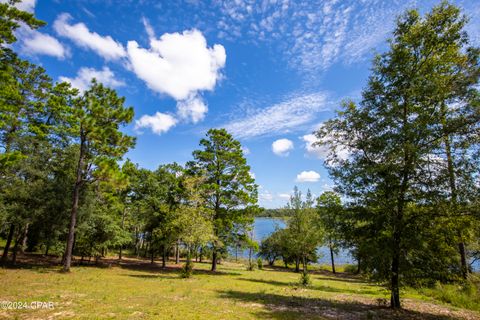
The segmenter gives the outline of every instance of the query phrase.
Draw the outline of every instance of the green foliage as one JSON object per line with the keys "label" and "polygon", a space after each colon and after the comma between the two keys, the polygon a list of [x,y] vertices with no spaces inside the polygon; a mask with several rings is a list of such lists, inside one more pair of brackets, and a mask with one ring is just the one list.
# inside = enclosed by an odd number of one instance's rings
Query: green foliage
{"label": "green foliage", "polygon": [[259,270],[262,270],[263,268],[263,259],[259,257],[258,259],[257,257],[257,266]]}
{"label": "green foliage", "polygon": [[[210,129],[207,133],[207,137],[199,142],[202,149],[193,152],[194,161],[187,163],[189,174],[203,177],[201,188],[202,195],[205,201],[205,206],[213,212],[212,220],[216,239],[213,243],[214,255],[217,255],[217,248],[226,247],[231,241],[236,230],[239,226],[251,223],[253,214],[256,210],[257,195],[257,187],[250,173],[250,168],[247,164],[239,141],[235,140],[225,129]],[[211,268],[215,270],[216,256]]]}
{"label": "green foliage", "polygon": [[469,280],[459,284],[443,284],[438,282],[432,287],[425,287],[418,290],[423,294],[432,297],[438,300],[452,305],[457,307],[480,311],[480,281],[474,275]]}
{"label": "green foliage", "polygon": [[16,3],[20,2],[20,0],[8,0],[0,3],[0,55],[2,52],[2,50],[5,44],[11,44],[17,40],[15,36],[14,31],[20,27],[20,23],[23,23],[29,27],[35,29],[44,25],[45,25],[45,22],[36,19],[33,14],[17,9],[15,6]]}
{"label": "green foliage", "polygon": [[[347,101],[335,119],[326,122],[317,134],[321,144],[329,146],[331,150],[327,163],[337,185],[337,190],[349,200],[348,218],[350,234],[363,267],[374,277],[390,283],[392,307],[400,307],[399,290],[400,282],[416,282],[416,277],[446,280],[460,263],[452,261],[452,251],[462,236],[455,224],[461,221],[452,216],[453,195],[451,161],[452,156],[446,146],[450,138],[465,134],[471,142],[476,140],[471,135],[478,127],[478,105],[479,49],[468,46],[468,36],[462,31],[467,21],[458,8],[445,1],[423,17],[415,10],[409,10],[398,19],[389,50],[375,59],[367,88],[363,91],[362,100],[358,105]],[[456,152],[461,155],[476,152],[471,143],[458,143]],[[468,182],[476,179],[467,169],[461,179],[474,190],[478,188]],[[338,156],[346,151],[350,153],[347,158]],[[459,108],[446,108],[453,103]]]}
{"label": "green foliage", "polygon": [[194,266],[193,262],[189,259],[188,258],[184,266],[182,267],[180,275],[183,278],[190,278],[193,274],[193,266]]}
{"label": "green foliage", "polygon": [[310,276],[308,272],[304,271],[303,271],[300,276],[300,278],[299,282],[301,286],[306,287],[310,286],[312,283],[311,277]]}

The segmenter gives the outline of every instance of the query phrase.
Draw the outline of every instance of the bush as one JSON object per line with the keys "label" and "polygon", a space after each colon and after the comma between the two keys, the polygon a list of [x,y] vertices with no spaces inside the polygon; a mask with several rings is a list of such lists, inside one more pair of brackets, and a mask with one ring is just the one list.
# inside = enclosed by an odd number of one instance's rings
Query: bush
{"label": "bush", "polygon": [[186,264],[182,267],[181,274],[180,274],[182,278],[189,278],[192,276],[193,272],[193,262],[188,260],[187,260]]}
{"label": "bush", "polygon": [[310,286],[312,282],[310,276],[307,272],[302,272],[302,273],[300,277],[300,285],[304,286],[305,287]]}
{"label": "bush", "polygon": [[344,264],[344,272],[353,274],[357,273],[357,269],[358,269],[357,265],[350,264],[346,264],[345,266]]}
{"label": "bush", "polygon": [[263,262],[262,258],[259,257],[257,260],[258,269],[261,270],[263,269]]}
{"label": "bush", "polygon": [[460,308],[466,308],[472,310],[480,311],[480,278],[472,276],[466,281],[459,284],[444,284],[437,282],[434,287],[419,289],[424,294],[430,296],[436,299]]}

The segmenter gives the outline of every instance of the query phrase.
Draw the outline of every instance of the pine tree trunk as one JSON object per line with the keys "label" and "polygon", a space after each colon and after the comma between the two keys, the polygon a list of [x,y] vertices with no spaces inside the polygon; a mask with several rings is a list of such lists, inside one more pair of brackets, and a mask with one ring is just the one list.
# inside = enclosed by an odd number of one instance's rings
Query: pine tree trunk
{"label": "pine tree trunk", "polygon": [[334,259],[334,255],[331,241],[329,246],[330,250],[330,254],[331,260],[332,271],[335,275],[336,273]]}
{"label": "pine tree trunk", "polygon": [[177,240],[175,254],[175,263],[178,264],[179,264],[180,257],[179,246],[179,240]]}
{"label": "pine tree trunk", "polygon": [[215,247],[213,247],[212,258],[212,262],[211,271],[216,271],[217,269],[217,252]]}
{"label": "pine tree trunk", "polygon": [[22,243],[20,248],[20,252],[23,253],[24,253],[25,249],[27,246],[27,240],[29,225],[29,223],[27,223],[24,229],[22,240]]}
{"label": "pine tree trunk", "polygon": [[166,262],[167,258],[166,255],[166,251],[167,251],[165,246],[163,246],[162,261],[162,268],[166,268]]}
{"label": "pine tree trunk", "polygon": [[398,252],[395,252],[392,260],[391,275],[391,307],[395,309],[400,308],[401,308],[400,302],[399,283],[399,256]]}
{"label": "pine tree trunk", "polygon": [[7,238],[6,245],[5,245],[1,260],[2,265],[8,261],[8,254],[11,244],[14,235],[15,229],[15,225],[12,223],[10,226],[9,232]]}
{"label": "pine tree trunk", "polygon": [[63,271],[66,272],[70,271],[72,256],[74,242],[74,238],[76,222],[78,210],[79,202],[80,189],[83,181],[82,177],[83,175],[84,159],[85,155],[85,136],[81,133],[80,153],[78,163],[77,165],[76,180],[74,187],[71,213],[69,230],[66,249],[65,251],[64,260]]}

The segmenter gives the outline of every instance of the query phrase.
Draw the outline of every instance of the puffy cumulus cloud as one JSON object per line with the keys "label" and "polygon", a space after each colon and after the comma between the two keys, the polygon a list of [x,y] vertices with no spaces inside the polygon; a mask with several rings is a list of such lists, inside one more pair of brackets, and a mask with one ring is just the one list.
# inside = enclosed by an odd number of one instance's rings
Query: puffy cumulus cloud
{"label": "puffy cumulus cloud", "polygon": [[[225,49],[222,45],[216,44],[210,49],[207,45],[206,39],[200,31],[194,29],[178,33],[165,33],[159,39],[150,38],[150,49],[141,48],[136,41],[129,41],[127,47],[128,56],[133,72],[146,83],[149,88],[157,92],[166,94],[177,100],[186,100],[196,95],[198,91],[213,90],[221,75],[220,70],[224,67],[226,59]],[[151,27],[146,29],[151,37],[152,33]]]}
{"label": "puffy cumulus cloud", "polygon": [[63,13],[58,16],[53,25],[54,29],[58,35],[68,38],[74,42],[74,43],[83,48],[92,50],[107,60],[117,60],[126,56],[126,52],[123,46],[117,42],[110,36],[102,36],[95,32],[91,32],[84,23],[71,24],[70,21],[72,18],[69,14]]}
{"label": "puffy cumulus cloud", "polygon": [[126,85],[123,81],[117,79],[112,71],[107,67],[103,67],[103,69],[99,70],[92,68],[88,68],[84,67],[79,70],[77,75],[75,78],[63,77],[65,76],[59,77],[59,80],[62,81],[68,82],[74,87],[80,90],[80,91],[84,91],[89,88],[92,79],[95,78],[99,82],[108,87],[116,88]]}
{"label": "puffy cumulus cloud", "polygon": [[272,152],[279,156],[288,156],[290,151],[293,150],[294,146],[292,141],[288,139],[278,139],[272,143]]}
{"label": "puffy cumulus cloud", "polygon": [[156,38],[152,27],[144,17],[142,21],[150,40],[150,49],[141,48],[136,41],[128,41],[127,52],[131,70],[135,73],[138,78],[142,79],[151,90],[171,97],[177,101],[177,113],[179,120],[195,123],[202,121],[208,111],[208,107],[200,95],[201,91],[212,91],[221,77],[221,70],[224,66],[226,61],[226,55],[224,47],[218,44],[208,47],[206,39],[200,31],[194,29],[185,31],[181,33],[165,33],[160,38]]}
{"label": "puffy cumulus cloud", "polygon": [[262,106],[251,111],[251,110],[244,116],[239,116],[235,115],[236,119],[222,126],[239,139],[247,139],[262,136],[291,132],[307,128],[304,127],[315,121],[318,113],[329,110],[331,103],[327,99],[327,94],[322,92],[308,94],[299,94],[286,98],[282,102],[268,106]]}
{"label": "puffy cumulus cloud", "polygon": [[40,32],[35,30],[31,30],[25,27],[20,29],[19,33],[21,38],[21,50],[24,54],[31,55],[38,55],[36,54],[52,56],[61,59],[63,59],[69,56],[69,52],[67,48],[55,38],[49,35]]}
{"label": "puffy cumulus cloud", "polygon": [[315,182],[319,181],[320,177],[320,174],[314,171],[303,171],[297,175],[296,180],[298,182]]}
{"label": "puffy cumulus cloud", "polygon": [[308,154],[314,156],[320,159],[325,159],[328,155],[329,149],[325,146],[318,146],[314,145],[318,140],[314,134],[307,134],[302,137],[302,139],[305,143],[305,149],[307,153]]}
{"label": "puffy cumulus cloud", "polygon": [[148,128],[152,130],[152,132],[159,135],[166,132],[170,129],[177,124],[177,120],[171,115],[163,113],[157,112],[153,115],[144,115],[139,119],[135,121],[135,128],[139,133],[144,128]]}
{"label": "puffy cumulus cloud", "polygon": [[183,120],[190,121],[196,123],[204,119],[205,115],[208,111],[208,107],[200,97],[194,95],[194,97],[183,100],[177,102],[177,110],[178,114]]}

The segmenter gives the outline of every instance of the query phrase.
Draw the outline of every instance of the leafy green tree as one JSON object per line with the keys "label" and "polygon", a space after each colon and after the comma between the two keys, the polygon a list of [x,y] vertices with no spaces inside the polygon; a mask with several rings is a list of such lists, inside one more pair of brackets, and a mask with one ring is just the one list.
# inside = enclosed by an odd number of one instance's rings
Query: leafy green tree
{"label": "leafy green tree", "polygon": [[[446,186],[440,182],[432,157],[438,150],[442,150],[445,134],[441,124],[444,118],[443,105],[449,105],[449,93],[458,98],[454,90],[464,91],[478,81],[478,72],[471,73],[465,69],[465,63],[478,64],[478,49],[466,48],[466,34],[461,31],[467,21],[453,5],[443,2],[423,18],[416,10],[410,10],[398,19],[389,50],[375,59],[368,86],[363,93],[363,98],[359,105],[347,101],[337,118],[327,122],[317,134],[323,144],[330,145],[333,151],[328,160],[330,171],[336,181],[338,190],[350,200],[350,205],[364,207],[363,215],[354,215],[367,232],[365,239],[371,251],[382,254],[376,255],[376,266],[372,267],[377,277],[388,281],[391,292],[391,307],[400,308],[400,281],[412,270],[418,270],[433,264],[424,264],[422,260],[409,260],[411,252],[417,249],[418,242],[409,241],[414,237],[430,242],[433,226],[441,222],[439,218],[443,213],[439,201],[445,197]],[[454,88],[449,88],[442,83],[455,73],[465,73],[465,78],[474,77],[467,84],[459,79]],[[335,155],[335,148],[347,149],[351,153],[346,160]],[[467,122],[460,122],[455,126],[450,126],[448,130],[453,133],[461,131]],[[467,54],[457,61],[459,49]],[[462,102],[458,108],[466,109]]]}
{"label": "leafy green tree", "polygon": [[270,266],[273,266],[276,260],[282,256],[282,251],[283,247],[281,241],[281,235],[278,229],[272,233],[267,237],[261,241],[259,248],[259,256],[266,260]]}
{"label": "leafy green tree", "polygon": [[189,171],[196,175],[206,177],[201,188],[206,202],[205,206],[213,211],[214,232],[217,240],[213,241],[212,271],[216,270],[219,248],[227,246],[235,224],[247,220],[251,220],[251,207],[257,203],[257,187],[250,173],[250,168],[247,164],[242,151],[240,142],[236,140],[224,129],[210,129],[207,134],[207,138],[200,141],[201,149],[193,152],[195,161],[188,164]]}
{"label": "leafy green tree", "polygon": [[338,248],[339,248],[342,236],[341,229],[342,209],[341,198],[334,192],[328,191],[321,194],[317,199],[317,210],[319,217],[320,227],[324,232],[329,247],[331,260],[332,272],[336,274],[335,268],[334,253],[338,253]]}
{"label": "leafy green tree", "polygon": [[195,177],[183,176],[181,182],[183,191],[181,203],[176,209],[176,215],[174,223],[178,232],[178,239],[185,244],[187,251],[187,259],[185,267],[185,277],[189,277],[192,273],[193,265],[191,258],[192,252],[195,247],[202,246],[214,239],[213,225],[212,220],[212,211],[204,206],[204,200],[200,192],[201,178]]}
{"label": "leafy green tree", "polygon": [[317,220],[317,216],[313,207],[314,201],[309,189],[304,200],[302,198],[302,194],[295,185],[294,191],[287,206],[288,209],[293,213],[287,222],[288,241],[291,252],[295,253],[296,263],[296,271],[299,272],[299,263],[301,260],[303,267],[303,272],[307,274],[307,267],[308,259],[321,243],[323,240],[323,233],[316,222]]}
{"label": "leafy green tree", "polygon": [[124,99],[117,96],[116,92],[92,80],[92,85],[74,103],[71,107],[69,120],[71,136],[78,145],[79,150],[78,163],[76,167],[76,178],[73,188],[73,198],[68,236],[64,260],[63,271],[70,271],[76,222],[79,203],[80,191],[85,184],[104,180],[119,180],[123,179],[117,163],[134,143],[134,139],[126,135],[120,131],[120,126],[129,123],[133,117],[133,108],[124,106]]}

